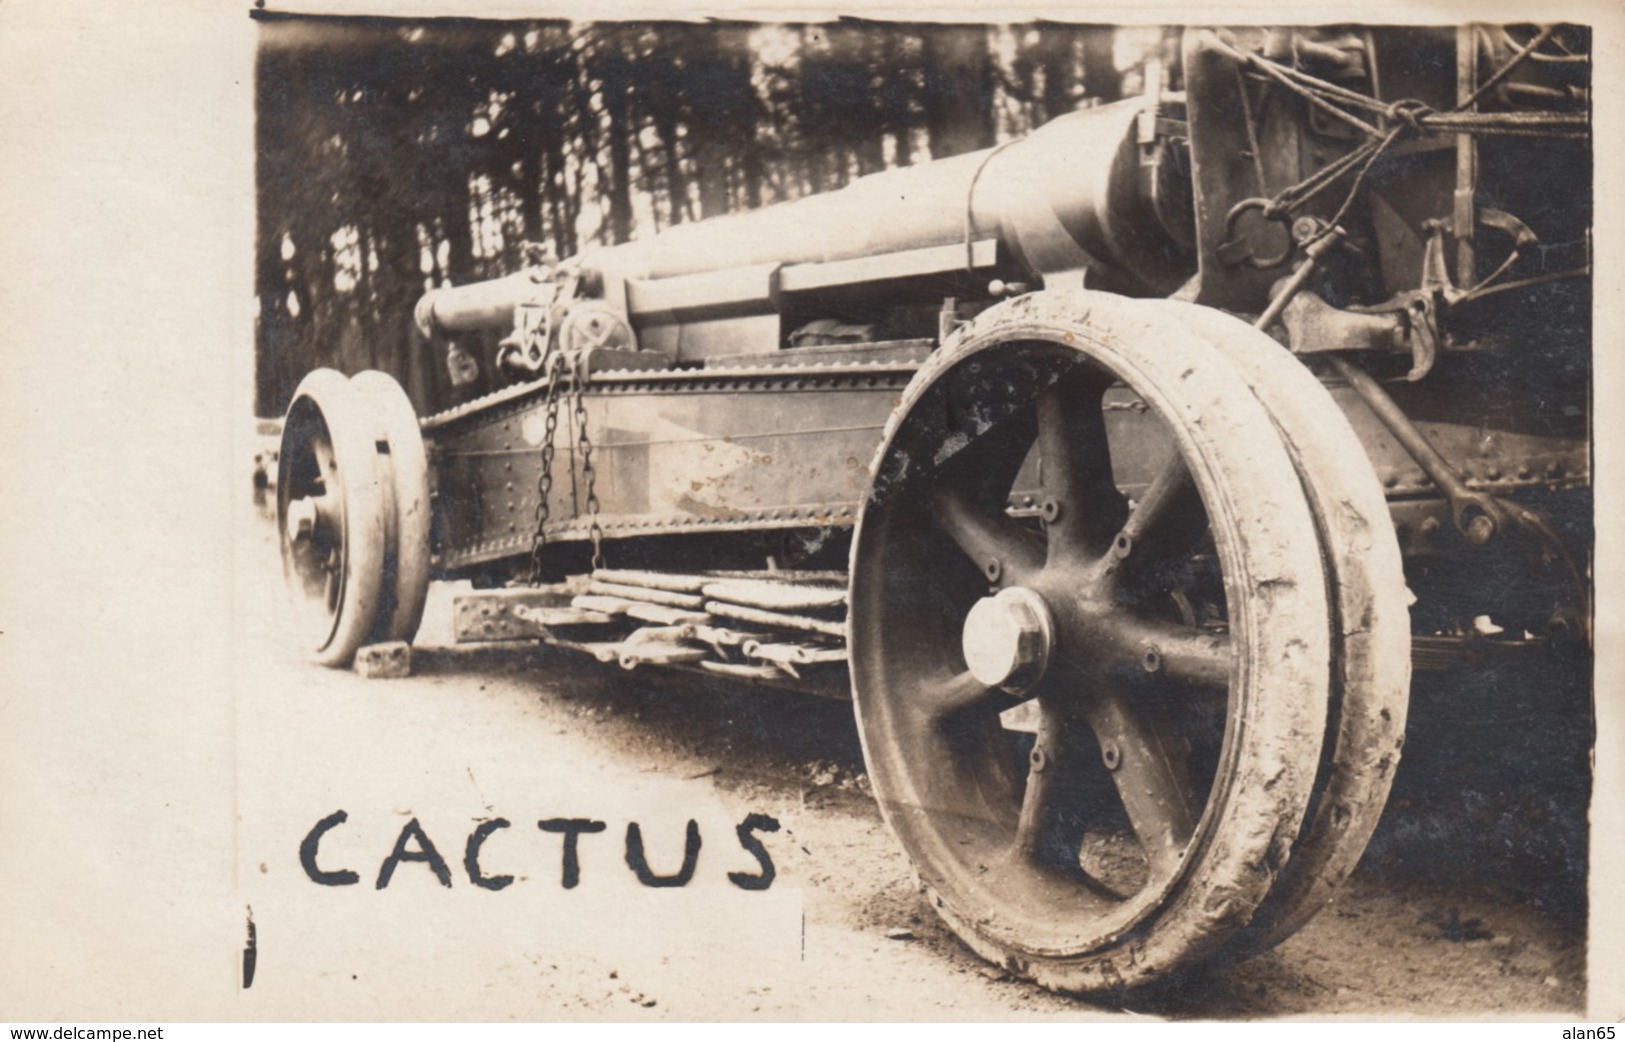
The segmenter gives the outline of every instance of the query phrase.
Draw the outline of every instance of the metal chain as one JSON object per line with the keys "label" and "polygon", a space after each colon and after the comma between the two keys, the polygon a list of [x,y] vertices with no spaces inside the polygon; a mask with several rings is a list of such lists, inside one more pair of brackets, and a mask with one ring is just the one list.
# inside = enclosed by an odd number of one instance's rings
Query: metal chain
{"label": "metal chain", "polygon": [[603,532],[600,521],[600,503],[595,489],[596,474],[592,459],[593,446],[589,435],[585,402],[585,388],[588,377],[588,354],[584,351],[575,354],[571,393],[577,437],[577,446],[581,461],[582,476],[590,524],[589,533],[592,549],[591,567],[596,572],[604,567],[602,548]]}
{"label": "metal chain", "polygon": [[[545,425],[537,487],[537,501],[528,582],[537,586],[542,580],[542,555],[547,541],[546,526],[550,517],[550,502],[553,483],[553,465],[556,457],[559,410],[566,365],[570,368],[570,388],[568,392],[576,438],[576,450],[581,460],[582,479],[590,523],[589,533],[592,546],[591,568],[595,571],[605,567],[602,549],[603,531],[600,520],[600,503],[596,493],[596,473],[592,458],[593,446],[588,430],[585,388],[588,381],[588,350],[584,348],[567,349],[562,341],[540,345],[546,359]],[[550,337],[550,328],[527,328],[527,337]],[[573,499],[576,486],[575,466],[572,460],[570,472]]]}
{"label": "metal chain", "polygon": [[558,415],[560,385],[564,367],[561,352],[553,351],[548,355],[544,435],[541,453],[541,462],[537,488],[538,499],[535,511],[535,524],[530,558],[529,583],[537,586],[542,580],[542,556],[546,541],[546,526],[549,520]]}

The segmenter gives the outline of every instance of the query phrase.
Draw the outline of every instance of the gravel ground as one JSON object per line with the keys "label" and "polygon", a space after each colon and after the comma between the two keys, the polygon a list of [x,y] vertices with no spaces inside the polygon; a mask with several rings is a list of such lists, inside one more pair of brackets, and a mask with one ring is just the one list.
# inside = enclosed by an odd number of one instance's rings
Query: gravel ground
{"label": "gravel ground", "polygon": [[[244,1015],[263,1017],[553,1019],[998,1019],[1116,1014],[1198,1019],[1293,1015],[1576,1016],[1585,1008],[1587,721],[1585,685],[1552,664],[1419,676],[1405,757],[1389,808],[1360,868],[1332,906],[1276,950],[1243,962],[1221,963],[1161,988],[1101,1002],[1049,994],[980,961],[943,928],[917,894],[909,865],[872,803],[849,705],[645,670],[606,669],[565,651],[448,648],[449,590],[435,588],[410,679],[380,681],[304,666],[287,649],[271,526],[257,521],[239,543],[237,731],[238,870],[257,926],[257,970]],[[654,869],[674,873],[689,818],[704,837],[691,885],[656,891],[637,885],[619,848],[626,823],[639,821]],[[769,891],[749,893],[725,882],[725,872],[757,869],[731,833],[752,812],[777,819],[780,831],[759,834],[778,872]],[[448,864],[451,887],[440,886],[429,864],[402,860],[385,890],[373,879],[408,820],[416,820]],[[532,828],[549,816],[604,820],[606,834],[580,837],[580,886],[561,887],[559,838]],[[354,869],[359,886],[318,887],[299,866],[298,845],[315,822],[341,808],[349,818],[321,840],[322,870]],[[498,893],[470,886],[462,861],[469,831],[498,816],[514,823],[486,841],[481,870],[517,877]]]}

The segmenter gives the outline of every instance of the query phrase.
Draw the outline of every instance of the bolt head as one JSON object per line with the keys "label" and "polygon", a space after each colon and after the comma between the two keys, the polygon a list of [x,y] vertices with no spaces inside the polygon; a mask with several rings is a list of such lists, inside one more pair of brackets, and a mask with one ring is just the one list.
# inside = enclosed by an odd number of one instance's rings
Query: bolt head
{"label": "bolt head", "polygon": [[981,683],[1018,694],[1028,691],[1044,674],[1053,640],[1053,624],[1048,608],[1038,594],[1023,587],[1010,587],[978,602],[967,615],[962,632],[962,648],[968,668]]}

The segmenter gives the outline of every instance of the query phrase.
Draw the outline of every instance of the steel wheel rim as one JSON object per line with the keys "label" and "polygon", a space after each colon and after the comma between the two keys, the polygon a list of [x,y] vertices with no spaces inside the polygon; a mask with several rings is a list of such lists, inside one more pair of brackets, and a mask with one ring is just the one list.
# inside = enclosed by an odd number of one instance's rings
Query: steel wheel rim
{"label": "steel wheel rim", "polygon": [[[319,649],[330,645],[339,624],[348,575],[345,498],[334,455],[331,435],[323,418],[306,398],[293,405],[284,423],[285,437],[278,491],[282,554],[289,593],[298,622],[302,644]],[[287,530],[295,502],[302,500],[321,500],[309,538],[291,539]]]}
{"label": "steel wheel rim", "polygon": [[[923,467],[901,462],[921,449],[911,418],[941,408],[929,389],[907,396],[877,463],[875,484],[853,548],[854,691],[863,739],[883,811],[911,854],[939,909],[974,947],[1028,975],[1051,976],[1062,986],[1089,986],[1095,967],[1055,977],[1055,965],[1035,971],[1027,960],[1060,964],[1139,942],[1187,903],[1187,878],[1230,819],[1238,747],[1233,730],[1246,715],[1230,705],[1210,772],[1189,787],[1198,808],[1171,842],[1182,853],[1172,859],[1154,853],[1133,807],[1123,805],[1147,863],[1146,880],[1128,895],[1088,868],[1083,879],[1069,869],[1012,870],[1012,849],[1037,849],[1021,835],[1022,804],[1032,789],[1033,772],[1022,785],[994,750],[996,717],[944,724],[908,707],[927,688],[974,687],[980,680],[965,681],[966,659],[954,656],[954,626],[966,612],[967,593],[989,576],[943,564],[945,542],[966,555],[909,489]],[[1022,337],[1007,335],[978,344],[972,331],[927,376],[932,387],[967,378],[978,391],[965,397],[986,404],[996,387],[1010,393],[1009,414],[975,418],[987,436],[1010,430],[1001,466],[1010,479],[1023,454],[1019,398],[1046,381],[1045,370],[1079,363],[1063,332],[1039,322]],[[1204,502],[1234,514],[1203,447],[1176,422],[1169,427]],[[1080,371],[1129,383],[1159,415],[1179,410],[1130,364],[1093,356]],[[1218,525],[1213,537],[1226,585],[1241,568],[1235,534]],[[1228,703],[1249,683],[1247,648],[1238,642],[1225,669]],[[1062,605],[1061,648],[1079,640],[1077,608]],[[1152,956],[1178,962],[1204,948],[1198,938]],[[1308,795],[1305,783],[1281,819],[1295,831]],[[896,770],[876,752],[898,743],[914,765]],[[1054,602],[1061,596],[1041,570],[1032,583]],[[1243,643],[1256,613],[1249,608],[1230,639]],[[1036,695],[1045,716],[1062,715],[1048,704],[1041,682]],[[1249,907],[1262,897],[1267,878],[1241,901]],[[1031,437],[1044,438],[1034,403]],[[1105,669],[1085,666],[1082,676],[1098,681]],[[970,368],[997,359],[978,379]],[[910,688],[906,676],[927,678]],[[1099,297],[1079,293],[1080,303]]]}
{"label": "steel wheel rim", "polygon": [[342,374],[326,369],[314,371],[301,382],[285,417],[279,462],[278,523],[285,578],[301,646],[312,659],[326,665],[346,665],[369,633],[379,609],[387,533],[385,485],[378,472],[378,449],[365,419],[359,394]]}
{"label": "steel wheel rim", "polygon": [[388,478],[383,596],[373,637],[378,640],[412,642],[423,616],[430,576],[430,493],[427,457],[417,415],[400,384],[386,373],[368,369],[349,378],[367,406],[377,429],[376,437],[390,448],[386,459],[380,457],[380,474]]}
{"label": "steel wheel rim", "polygon": [[1342,419],[1338,406],[1315,377],[1269,337],[1238,319],[1212,309],[1171,301],[1146,302],[1174,316],[1224,351],[1247,375],[1258,398],[1281,429],[1311,505],[1327,557],[1336,617],[1332,716],[1314,799],[1301,836],[1275,887],[1249,927],[1249,942],[1261,950],[1280,942],[1309,920],[1353,869],[1375,827],[1393,779],[1404,737],[1410,683],[1410,624],[1401,556],[1383,493],[1372,472],[1358,436]]}

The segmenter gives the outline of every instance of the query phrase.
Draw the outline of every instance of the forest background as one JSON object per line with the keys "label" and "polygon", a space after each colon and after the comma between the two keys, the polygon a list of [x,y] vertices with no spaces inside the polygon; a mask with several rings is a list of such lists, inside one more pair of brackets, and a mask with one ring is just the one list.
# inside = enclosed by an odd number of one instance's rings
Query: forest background
{"label": "forest background", "polygon": [[653,234],[670,226],[836,189],[865,174],[981,149],[1018,137],[1058,115],[1138,92],[1147,60],[1178,70],[1178,31],[1055,24],[998,26],[846,22],[812,25],[652,22],[586,23],[261,16],[257,69],[256,413],[279,416],[302,376],[313,368],[382,369],[399,377],[421,412],[492,390],[485,379],[454,389],[439,358],[421,350],[410,312],[424,290],[499,276],[515,270],[525,241],[552,243],[560,257]]}

